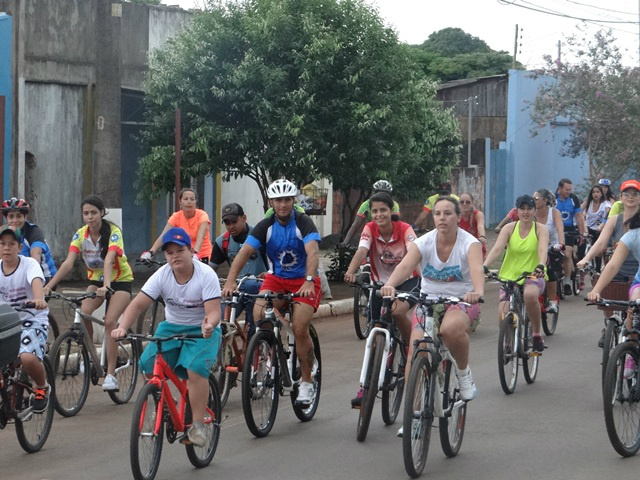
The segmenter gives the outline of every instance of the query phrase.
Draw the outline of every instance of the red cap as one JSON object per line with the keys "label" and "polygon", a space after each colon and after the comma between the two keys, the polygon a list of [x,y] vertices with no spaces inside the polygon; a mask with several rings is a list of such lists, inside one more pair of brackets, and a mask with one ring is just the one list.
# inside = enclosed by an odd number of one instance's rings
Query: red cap
{"label": "red cap", "polygon": [[640,183],[636,180],[625,180],[621,185],[620,190],[621,192],[629,188],[633,188],[639,191],[640,191]]}

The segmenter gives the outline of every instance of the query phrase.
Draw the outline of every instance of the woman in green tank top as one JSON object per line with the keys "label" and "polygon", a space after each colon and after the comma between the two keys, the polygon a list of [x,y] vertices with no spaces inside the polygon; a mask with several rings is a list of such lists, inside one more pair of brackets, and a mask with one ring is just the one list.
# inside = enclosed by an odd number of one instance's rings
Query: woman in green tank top
{"label": "woman in green tank top", "polygon": [[[485,269],[494,262],[506,247],[506,253],[499,273],[500,279],[515,280],[524,272],[532,272],[532,276],[519,282],[524,285],[523,296],[528,315],[531,321],[533,329],[533,349],[541,353],[544,349],[544,343],[540,332],[541,326],[541,312],[538,298],[544,290],[545,286],[547,255],[549,239],[548,231],[545,225],[535,221],[535,201],[530,195],[524,195],[515,200],[518,211],[519,220],[514,223],[508,224],[502,229],[494,246],[487,256],[484,263]],[[505,292],[501,290],[500,294],[499,321],[509,311],[508,299]]]}

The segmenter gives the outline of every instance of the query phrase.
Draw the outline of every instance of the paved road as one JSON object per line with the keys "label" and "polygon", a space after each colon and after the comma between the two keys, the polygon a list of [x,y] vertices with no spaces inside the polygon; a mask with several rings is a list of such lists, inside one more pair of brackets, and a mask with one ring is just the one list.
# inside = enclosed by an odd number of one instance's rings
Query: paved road
{"label": "paved road", "polygon": [[[610,447],[602,415],[599,356],[601,351],[595,346],[601,328],[600,313],[574,297],[562,304],[561,317],[556,335],[547,339],[548,349],[543,356],[537,382],[528,386],[520,376],[516,392],[509,397],[503,394],[498,381],[496,362],[497,327],[495,299],[497,295],[495,285],[487,291],[488,302],[483,308],[483,322],[472,338],[472,367],[479,390],[479,397],[469,404],[467,427],[460,455],[448,460],[441,451],[437,435],[432,437],[430,454],[424,476],[432,478],[517,479],[569,479],[632,478],[640,468],[640,458],[622,459]],[[394,435],[399,425],[384,427],[377,405],[367,441],[359,444],[355,439],[356,412],[350,409],[349,400],[356,392],[364,342],[356,340],[350,317],[344,316],[321,321],[316,324],[320,334],[324,364],[323,386],[320,407],[314,421],[303,424],[296,420],[288,399],[282,399],[275,427],[266,439],[254,439],[244,424],[238,389],[233,390],[226,410],[220,445],[213,463],[209,468],[197,471],[192,468],[182,446],[165,444],[158,479],[185,478],[250,479],[258,475],[262,480],[305,479],[374,479],[405,478],[400,441]],[[28,456],[20,449],[11,426],[0,432],[0,479],[131,479],[128,449],[132,404],[117,407],[95,386],[92,392],[82,412],[76,418],[66,419],[56,416],[49,441],[41,452]]]}

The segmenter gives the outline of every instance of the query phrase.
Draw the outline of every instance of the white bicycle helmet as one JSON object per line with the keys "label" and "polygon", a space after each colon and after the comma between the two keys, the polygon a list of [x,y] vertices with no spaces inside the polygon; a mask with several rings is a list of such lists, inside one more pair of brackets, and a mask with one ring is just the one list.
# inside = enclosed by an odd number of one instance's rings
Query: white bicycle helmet
{"label": "white bicycle helmet", "polygon": [[286,197],[295,197],[298,193],[295,185],[291,182],[285,179],[278,179],[269,186],[267,190],[267,195],[269,199],[272,199]]}
{"label": "white bicycle helmet", "polygon": [[604,186],[611,186],[611,182],[609,179],[603,178],[598,181],[598,183],[599,185]]}
{"label": "white bicycle helmet", "polygon": [[373,185],[373,190],[376,191],[381,191],[390,193],[393,191],[391,183],[385,180],[377,180]]}

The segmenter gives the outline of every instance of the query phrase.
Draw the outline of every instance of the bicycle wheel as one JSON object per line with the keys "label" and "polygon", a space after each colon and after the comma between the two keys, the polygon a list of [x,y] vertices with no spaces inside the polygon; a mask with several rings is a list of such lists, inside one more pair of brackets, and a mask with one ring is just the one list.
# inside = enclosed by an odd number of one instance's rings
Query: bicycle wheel
{"label": "bicycle wheel", "polygon": [[366,339],[371,328],[370,315],[369,298],[368,294],[370,290],[358,286],[354,288],[354,306],[353,311],[355,332],[359,339]]}
{"label": "bicycle wheel", "polygon": [[[31,405],[31,392],[18,385],[16,389],[16,411],[18,411],[18,417],[15,422],[16,434],[21,447],[28,453],[33,453],[39,451],[45,444],[51,429],[54,413],[55,381],[49,359],[45,357],[43,363],[47,381],[50,386],[49,401],[45,411],[41,413],[35,413],[30,411],[26,413]],[[24,382],[33,383],[26,377]]]}
{"label": "bicycle wheel", "polygon": [[558,278],[557,282],[556,280],[557,290],[557,295],[560,300],[561,300],[565,299],[566,295],[565,297],[563,286],[563,278]]}
{"label": "bicycle wheel", "polygon": [[517,328],[519,321],[517,317],[513,312],[509,312],[500,324],[498,347],[498,365],[500,384],[505,394],[510,394],[514,392],[517,384],[518,364],[518,347],[516,339]]}
{"label": "bicycle wheel", "polygon": [[467,403],[460,399],[460,394],[459,383],[451,361],[446,360],[443,362],[444,378],[443,392],[447,392],[443,396],[442,408],[443,406],[444,416],[439,418],[439,430],[442,449],[446,456],[452,458],[458,454],[463,438],[466,421]]}
{"label": "bicycle wheel", "polygon": [[[199,447],[191,444],[185,445],[188,458],[195,468],[203,468],[209,465],[215,455],[220,435],[221,408],[220,397],[218,388],[214,375],[209,375],[209,394],[204,422],[206,433],[206,441],[204,447]],[[186,422],[191,423],[191,410],[189,404],[187,404],[186,415]]]}
{"label": "bicycle wheel", "polygon": [[[312,371],[313,377],[313,383],[315,391],[315,395],[311,404],[305,407],[296,403],[298,388],[298,384],[295,385],[291,395],[291,401],[295,415],[300,420],[304,422],[309,421],[313,418],[317,410],[319,403],[322,378],[322,364],[319,339],[316,331],[312,324],[309,327],[309,334],[313,343],[314,355],[317,362],[317,367],[314,374]],[[300,379],[300,368],[298,359],[294,347],[293,358],[293,374],[292,372],[293,381],[296,382]]]}
{"label": "bicycle wheel", "polygon": [[[624,457],[634,456],[640,448],[640,378],[637,367],[640,357],[637,344],[633,341],[628,341],[618,345],[611,355],[608,362],[605,377],[605,385],[603,394],[605,423],[610,442],[617,453]],[[629,356],[633,361],[636,367],[629,374],[625,374],[625,363]]]}
{"label": "bicycle wheel", "polygon": [[119,404],[127,403],[132,397],[136,387],[138,376],[138,359],[140,355],[138,349],[139,345],[137,341],[125,338],[117,342],[117,356],[115,376],[119,387],[119,391],[108,391],[109,396],[114,403]]}
{"label": "bicycle wheel", "polygon": [[430,391],[432,382],[431,375],[431,364],[425,355],[419,354],[414,357],[407,385],[403,419],[403,434],[402,438],[403,454],[405,469],[408,475],[413,478],[420,476],[426,464],[429,448],[433,415],[432,397]]}
{"label": "bicycle wheel", "polygon": [[522,351],[523,359],[523,374],[525,379],[528,384],[534,383],[538,372],[539,354],[531,354],[534,352],[530,352],[532,341],[533,332],[531,323],[528,317],[525,317],[524,327],[522,331],[523,342],[522,343],[524,347]]}
{"label": "bicycle wheel", "polygon": [[371,420],[373,408],[378,390],[379,375],[384,358],[384,348],[385,338],[383,334],[377,333],[371,344],[371,349],[367,371],[367,376],[365,380],[364,390],[361,407],[359,411],[357,426],[357,440],[361,442],[365,440]]}
{"label": "bicycle wheel", "polygon": [[130,435],[130,459],[133,476],[137,480],[152,480],[156,476],[160,462],[163,444],[164,426],[164,418],[161,411],[158,419],[158,404],[161,392],[159,387],[154,384],[146,384],[141,390],[136,401],[133,412]]}
{"label": "bicycle wheel", "polygon": [[58,337],[52,346],[49,356],[51,361],[56,383],[55,406],[56,411],[63,416],[68,417],[75,416],[82,408],[87,398],[89,392],[90,372],[89,354],[85,346],[81,341],[79,334],[74,331],[67,331]]}
{"label": "bicycle wheel", "polygon": [[53,315],[54,314],[48,313],[48,320],[49,324],[47,342],[47,354],[50,350],[52,345],[56,339],[60,334],[59,327],[57,321]]}
{"label": "bicycle wheel", "polygon": [[224,408],[228,399],[231,389],[237,378],[237,374],[228,371],[226,366],[237,367],[234,357],[232,347],[233,337],[227,337],[223,332],[223,341],[214,364],[211,371],[215,378],[220,392],[220,402],[221,408]]}
{"label": "bicycle wheel", "polygon": [[609,318],[607,320],[605,333],[603,342],[602,363],[602,384],[604,389],[605,378],[608,361],[611,354],[618,345],[619,337],[620,327],[616,320]]}
{"label": "bicycle wheel", "polygon": [[572,279],[572,291],[574,296],[578,296],[580,293],[582,289],[580,284],[581,282],[581,273],[576,271],[575,267],[575,263],[574,265],[574,269],[573,271],[571,281]]}
{"label": "bicycle wheel", "polygon": [[384,384],[382,388],[382,417],[385,424],[390,425],[394,423],[400,410],[405,384],[404,373],[406,362],[406,353],[404,345],[392,340],[392,342],[386,368]]}
{"label": "bicycle wheel", "polygon": [[[542,324],[543,330],[548,337],[554,334],[556,329],[559,315],[559,310],[560,306],[558,301],[557,303],[557,311],[554,313],[549,313],[546,309],[542,314]],[[549,306],[548,305],[548,299],[545,294],[545,307]]]}
{"label": "bicycle wheel", "polygon": [[247,349],[243,367],[242,398],[243,412],[247,426],[253,435],[260,438],[268,435],[273,427],[276,417],[279,398],[279,368],[275,340],[271,331],[258,330],[252,338]]}

